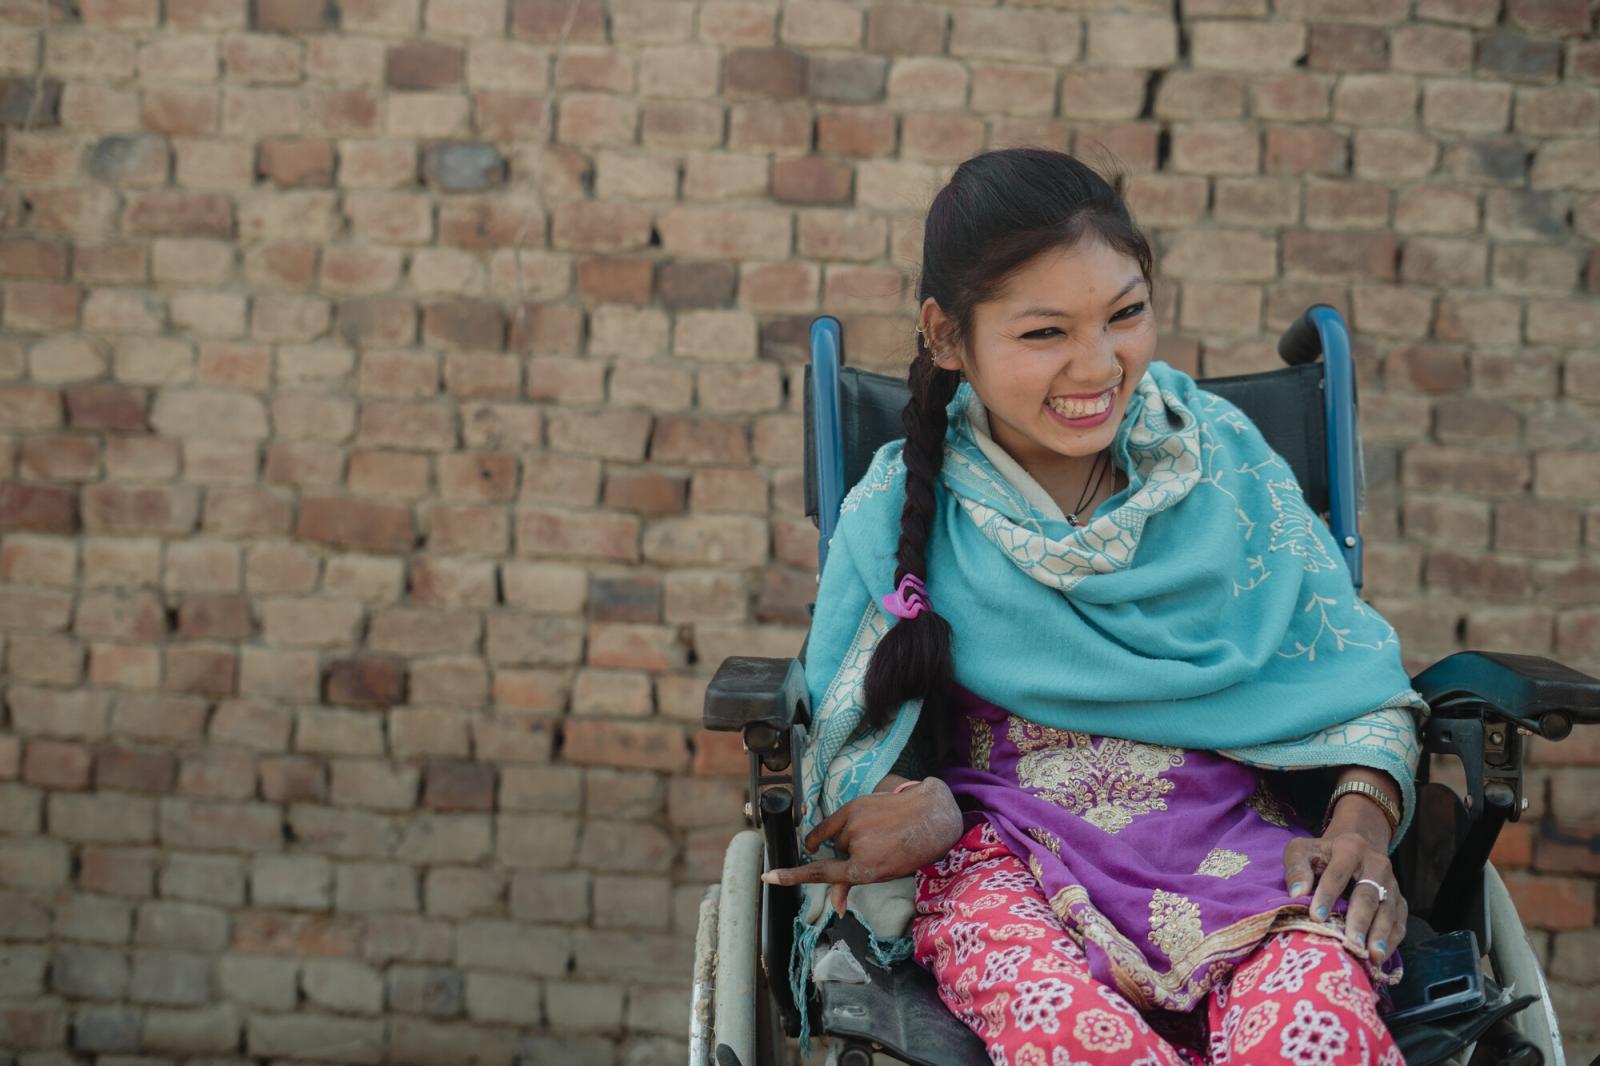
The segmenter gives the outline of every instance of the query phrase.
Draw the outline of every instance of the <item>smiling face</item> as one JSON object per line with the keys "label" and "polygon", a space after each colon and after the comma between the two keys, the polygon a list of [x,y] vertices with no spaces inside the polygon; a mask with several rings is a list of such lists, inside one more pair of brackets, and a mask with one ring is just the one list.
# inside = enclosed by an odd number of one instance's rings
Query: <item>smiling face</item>
{"label": "smiling face", "polygon": [[962,370],[988,412],[992,437],[1025,469],[1045,486],[1063,477],[1080,475],[1096,455],[1112,443],[1134,390],[1153,357],[1157,334],[1148,286],[1136,260],[1093,236],[1074,245],[1040,254],[1015,271],[995,298],[975,305],[970,328],[956,343],[950,321],[931,298],[923,303],[921,322],[943,367]]}

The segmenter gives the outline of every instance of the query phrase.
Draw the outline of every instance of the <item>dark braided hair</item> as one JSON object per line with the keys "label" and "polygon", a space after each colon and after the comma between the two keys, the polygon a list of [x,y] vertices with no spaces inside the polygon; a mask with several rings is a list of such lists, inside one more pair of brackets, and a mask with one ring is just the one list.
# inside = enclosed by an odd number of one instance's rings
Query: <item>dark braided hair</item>
{"label": "dark braided hair", "polygon": [[[1017,148],[984,153],[962,163],[931,205],[926,218],[918,306],[931,297],[953,324],[951,343],[960,343],[970,330],[975,306],[996,297],[1011,274],[1045,250],[1072,246],[1091,235],[1136,260],[1149,286],[1154,261],[1148,241],[1137,227],[1123,198],[1124,181],[1119,173],[1110,181],[1069,154],[1039,148]],[[886,726],[906,700],[923,699],[923,716],[932,715],[937,758],[942,764],[949,752],[955,688],[949,623],[927,608],[915,618],[896,620],[874,651],[865,680],[866,729]],[[936,366],[929,344],[920,332],[908,377],[910,396],[900,418],[905,435],[906,495],[900,518],[895,586],[909,573],[929,581],[926,551],[935,511],[935,493],[944,458],[947,410],[961,379],[958,372]]]}

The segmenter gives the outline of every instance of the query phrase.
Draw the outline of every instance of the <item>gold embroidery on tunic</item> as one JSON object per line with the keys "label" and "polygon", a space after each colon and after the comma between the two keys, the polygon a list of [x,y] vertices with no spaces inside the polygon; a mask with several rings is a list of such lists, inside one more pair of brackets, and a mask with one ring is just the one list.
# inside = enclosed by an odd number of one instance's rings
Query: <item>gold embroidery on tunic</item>
{"label": "gold embroidery on tunic", "polygon": [[1022,752],[1015,771],[1020,784],[1112,835],[1127,827],[1136,816],[1168,808],[1163,798],[1175,785],[1160,775],[1184,763],[1185,758],[1180,749],[1106,737],[1096,740],[1085,733],[1058,730],[1011,715],[1008,720],[1008,737]]}
{"label": "gold embroidery on tunic", "polygon": [[974,716],[969,716],[968,721],[970,732],[970,757],[969,761],[971,768],[989,772],[993,741],[992,727],[987,720]]}
{"label": "gold embroidery on tunic", "polygon": [[1196,874],[1224,879],[1232,878],[1250,864],[1250,859],[1242,853],[1222,848],[1214,848],[1205,857],[1196,870]]}
{"label": "gold embroidery on tunic", "polygon": [[[1314,922],[1302,905],[1292,905],[1252,915],[1181,946],[1177,957],[1169,956],[1169,969],[1157,971],[1140,947],[1124,935],[1095,907],[1082,885],[1072,884],[1057,890],[1048,900],[1070,937],[1078,946],[1095,945],[1106,955],[1117,990],[1140,1010],[1164,1010],[1186,1013],[1202,1002],[1215,986],[1225,987],[1234,970],[1232,965],[1274,933],[1295,930],[1328,936],[1342,925],[1342,915],[1334,915],[1331,922]],[[1400,979],[1401,970],[1385,973],[1363,958],[1363,967],[1374,984],[1393,985]],[[1030,867],[1038,861],[1030,855]]]}
{"label": "gold embroidery on tunic", "polygon": [[1262,819],[1270,824],[1281,827],[1289,827],[1290,811],[1282,802],[1264,778],[1258,778],[1255,790],[1246,801],[1246,805],[1258,814]]}
{"label": "gold embroidery on tunic", "polygon": [[1204,939],[1199,905],[1183,895],[1156,889],[1150,903],[1150,931],[1147,938],[1171,960],[1178,958],[1192,950]]}
{"label": "gold embroidery on tunic", "polygon": [[1037,842],[1050,850],[1058,860],[1062,860],[1061,849],[1061,843],[1058,837],[1043,828],[1034,827],[1026,830],[1027,834]]}

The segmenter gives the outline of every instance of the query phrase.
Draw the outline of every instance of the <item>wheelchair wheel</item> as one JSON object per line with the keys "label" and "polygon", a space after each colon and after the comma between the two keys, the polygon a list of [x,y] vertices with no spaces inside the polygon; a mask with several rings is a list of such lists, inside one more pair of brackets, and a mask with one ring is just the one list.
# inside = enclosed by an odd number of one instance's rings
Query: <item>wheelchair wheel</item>
{"label": "wheelchair wheel", "polygon": [[1499,874],[1492,865],[1485,864],[1483,888],[1489,927],[1490,944],[1489,955],[1497,981],[1503,986],[1538,994],[1540,1001],[1513,1015],[1512,1026],[1542,1054],[1544,1066],[1565,1066],[1564,1050],[1547,983],[1514,904]]}
{"label": "wheelchair wheel", "polygon": [[746,830],[733,837],[725,854],[722,882],[708,889],[699,911],[690,1025],[689,1066],[790,1066],[789,1050],[780,1018],[760,960],[764,841],[758,831]]}

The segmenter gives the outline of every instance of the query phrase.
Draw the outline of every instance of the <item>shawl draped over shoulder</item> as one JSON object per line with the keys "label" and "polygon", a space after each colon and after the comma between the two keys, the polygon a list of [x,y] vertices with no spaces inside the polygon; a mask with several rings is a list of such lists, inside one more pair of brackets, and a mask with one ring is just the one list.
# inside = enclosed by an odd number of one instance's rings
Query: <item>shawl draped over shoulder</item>
{"label": "shawl draped over shoulder", "polygon": [[[1281,770],[1361,765],[1393,776],[1403,792],[1401,836],[1411,816],[1419,718],[1428,707],[1408,681],[1394,628],[1359,596],[1330,531],[1307,505],[1292,471],[1242,410],[1159,360],[1138,381],[1113,442],[1113,458],[1129,482],[1082,527],[1072,527],[1005,476],[980,446],[972,419],[981,410],[968,384],[953,398],[924,576],[929,599],[951,626],[954,673],[959,685],[1019,717],[1057,729],[1218,753],[1252,767]],[[854,797],[870,792],[893,766],[916,725],[921,701],[908,701],[886,727],[864,731],[864,680],[874,647],[893,621],[879,605],[893,587],[905,472],[899,441],[884,446],[844,501],[820,584],[804,663],[814,718],[801,764],[804,833]],[[790,979],[800,994],[820,927],[822,885],[807,885]],[[879,962],[907,957],[909,937],[874,936]]]}

